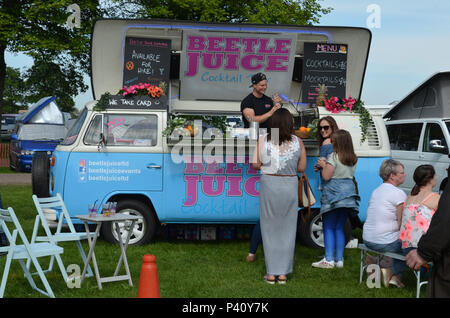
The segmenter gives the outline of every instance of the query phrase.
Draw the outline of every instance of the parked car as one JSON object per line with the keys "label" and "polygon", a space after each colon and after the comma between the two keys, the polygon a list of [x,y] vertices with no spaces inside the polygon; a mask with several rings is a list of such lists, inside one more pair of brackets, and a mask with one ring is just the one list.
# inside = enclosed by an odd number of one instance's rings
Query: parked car
{"label": "parked car", "polygon": [[2,114],[1,125],[1,139],[4,140],[9,140],[14,129],[16,122],[16,118],[19,114]]}
{"label": "parked car", "polygon": [[55,102],[55,97],[45,97],[34,104],[24,113],[17,117],[17,121],[10,142],[10,169],[18,171],[31,171],[33,155],[37,151],[43,151],[50,155],[57,145],[62,141],[66,134],[67,130],[64,117]]}
{"label": "parked car", "polygon": [[430,164],[435,167],[437,178],[437,183],[433,191],[442,191],[448,179],[447,170],[450,163],[449,156],[450,134],[450,93],[450,72],[439,72],[428,79],[414,90],[406,97],[384,115],[393,158],[403,163],[406,175],[404,183],[399,187],[409,194],[414,185],[413,174],[417,166],[424,164]]}

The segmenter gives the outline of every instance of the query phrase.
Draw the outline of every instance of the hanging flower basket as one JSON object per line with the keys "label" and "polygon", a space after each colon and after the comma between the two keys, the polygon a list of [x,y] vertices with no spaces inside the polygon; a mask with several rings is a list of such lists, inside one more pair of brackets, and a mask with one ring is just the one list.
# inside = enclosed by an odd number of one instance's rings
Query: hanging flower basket
{"label": "hanging flower basket", "polygon": [[361,144],[366,140],[368,133],[368,126],[372,123],[372,119],[370,114],[368,110],[364,106],[364,102],[360,100],[355,99],[350,96],[342,99],[334,96],[323,101],[325,108],[329,111],[334,114],[344,111],[348,111],[350,112],[359,114],[360,125],[361,129]]}

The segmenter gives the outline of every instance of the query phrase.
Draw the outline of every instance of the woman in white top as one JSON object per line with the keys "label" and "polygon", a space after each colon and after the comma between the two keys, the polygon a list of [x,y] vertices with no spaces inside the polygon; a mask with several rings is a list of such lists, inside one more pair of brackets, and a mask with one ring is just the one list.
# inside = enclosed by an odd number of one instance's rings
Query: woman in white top
{"label": "woman in white top", "polygon": [[276,280],[282,284],[286,283],[287,275],[293,271],[293,267],[298,211],[298,171],[303,172],[306,167],[306,152],[302,140],[293,134],[293,117],[287,109],[281,108],[274,113],[270,120],[271,129],[267,135],[260,137],[254,154],[253,167],[261,170],[260,189],[260,222],[264,254],[267,273],[264,278],[267,283],[274,284]]}
{"label": "woman in white top", "polygon": [[[363,227],[363,240],[366,246],[374,250],[382,252],[387,252],[402,253],[401,244],[399,238],[399,230],[403,208],[403,204],[406,198],[406,193],[397,187],[404,182],[405,176],[403,165],[398,161],[391,159],[387,159],[380,165],[379,175],[383,179],[383,183],[372,192],[369,203],[366,220]],[[400,281],[401,274],[405,267],[405,263],[399,260],[393,259],[392,266],[388,269],[382,269],[383,277],[383,282],[386,287],[390,284],[400,287],[404,286]]]}

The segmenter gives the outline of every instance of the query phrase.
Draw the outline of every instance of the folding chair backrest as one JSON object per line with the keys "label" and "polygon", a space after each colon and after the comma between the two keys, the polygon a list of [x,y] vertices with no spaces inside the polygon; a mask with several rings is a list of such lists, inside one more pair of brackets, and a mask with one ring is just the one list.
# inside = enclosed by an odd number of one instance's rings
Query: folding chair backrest
{"label": "folding chair backrest", "polygon": [[62,198],[58,192],[57,195],[53,197],[39,198],[35,195],[32,196],[34,202],[37,209],[42,222],[46,231],[46,235],[50,237],[52,233],[47,233],[48,226],[43,209],[56,209],[59,213],[59,219],[57,228],[56,232],[60,232],[62,227],[63,222],[64,218],[71,232],[75,233],[76,231],[66,207]]}
{"label": "folding chair backrest", "polygon": [[[12,219],[8,210],[3,210],[5,209],[0,208],[0,229],[2,230],[1,232],[5,234],[8,241],[11,241],[12,237],[11,238],[11,234],[7,226],[6,222],[12,222]],[[4,247],[0,246],[0,252],[3,252],[8,250],[9,248],[8,246]]]}
{"label": "folding chair backrest", "polygon": [[[10,206],[7,210],[3,209],[0,209],[0,224],[7,237],[10,242],[15,242],[17,235],[18,234],[27,250],[29,250],[29,242],[27,238],[13,209]],[[12,235],[7,226],[5,222],[12,222],[15,228]],[[0,251],[9,251],[9,246],[0,248]]]}

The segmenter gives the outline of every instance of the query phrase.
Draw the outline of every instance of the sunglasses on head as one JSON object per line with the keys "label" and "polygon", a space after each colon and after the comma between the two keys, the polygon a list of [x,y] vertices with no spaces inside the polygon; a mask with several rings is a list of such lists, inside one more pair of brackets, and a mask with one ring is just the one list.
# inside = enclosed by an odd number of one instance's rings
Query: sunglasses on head
{"label": "sunglasses on head", "polygon": [[327,131],[330,127],[331,126],[326,125],[328,126],[319,126],[319,130],[323,130]]}

